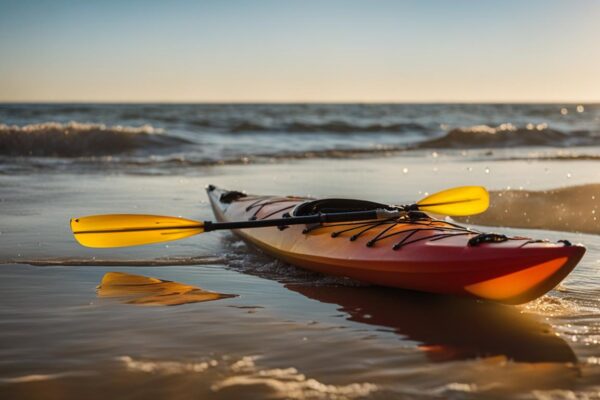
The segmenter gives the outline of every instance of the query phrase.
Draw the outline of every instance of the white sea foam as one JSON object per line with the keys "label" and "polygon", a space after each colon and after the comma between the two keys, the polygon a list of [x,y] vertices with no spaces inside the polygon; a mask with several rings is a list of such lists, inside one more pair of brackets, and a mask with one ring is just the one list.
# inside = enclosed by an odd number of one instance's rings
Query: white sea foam
{"label": "white sea foam", "polygon": [[32,374],[14,377],[10,377],[0,378],[0,384],[11,384],[28,383],[53,380],[64,378],[73,377],[78,377],[94,375],[95,373],[91,371],[68,371],[66,372],[57,373],[51,374]]}
{"label": "white sea foam", "polygon": [[496,126],[484,125],[477,125],[452,129],[444,135],[438,138],[424,141],[415,145],[416,148],[504,148],[518,146],[522,147],[533,146],[565,147],[575,145],[596,145],[600,143],[600,138],[585,130],[581,131],[565,132],[552,128],[546,123],[535,124],[529,123],[523,126],[517,126],[511,123],[504,123]]}
{"label": "white sea foam", "polygon": [[122,356],[117,359],[124,364],[127,370],[134,372],[139,372],[166,375],[173,375],[185,373],[200,373],[218,365],[218,360],[213,360],[198,362],[161,361],[138,360],[128,356]]}
{"label": "white sea foam", "polygon": [[283,399],[296,399],[300,400],[309,399],[352,399],[366,396],[376,391],[379,387],[370,383],[352,383],[344,385],[337,385],[325,384],[315,379],[306,376],[293,367],[283,368],[263,369],[256,366],[255,361],[258,357],[246,356],[231,365],[230,370],[235,374],[212,385],[212,391],[218,391],[230,388],[242,388],[248,386],[263,386],[271,392],[268,398]]}

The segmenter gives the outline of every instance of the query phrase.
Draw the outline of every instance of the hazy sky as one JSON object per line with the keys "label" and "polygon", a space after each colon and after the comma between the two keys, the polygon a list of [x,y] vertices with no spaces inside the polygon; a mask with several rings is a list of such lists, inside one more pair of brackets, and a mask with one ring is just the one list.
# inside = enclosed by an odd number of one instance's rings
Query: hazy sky
{"label": "hazy sky", "polygon": [[0,0],[0,101],[301,101],[501,101],[600,101],[600,0],[550,0],[348,1],[285,1],[281,0],[229,1],[138,1]]}

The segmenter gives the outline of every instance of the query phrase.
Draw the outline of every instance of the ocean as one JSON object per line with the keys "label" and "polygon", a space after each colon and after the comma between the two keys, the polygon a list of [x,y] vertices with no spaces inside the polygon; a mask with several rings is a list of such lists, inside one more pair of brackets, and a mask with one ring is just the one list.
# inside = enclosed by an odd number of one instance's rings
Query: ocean
{"label": "ocean", "polygon": [[[595,223],[600,212],[600,104],[0,104],[0,395],[4,398],[289,398],[293,399],[416,398],[466,398],[565,399],[600,398],[600,224]],[[560,285],[541,298],[519,307],[381,288],[307,272],[264,255],[228,232],[208,233],[180,241],[132,248],[92,249],[79,246],[70,234],[70,217],[107,213],[139,213],[180,216],[202,220],[214,219],[204,191],[208,184],[259,194],[360,198],[391,204],[407,204],[436,191],[458,185],[483,185],[492,191],[492,208],[485,218],[462,221],[483,230],[553,240],[565,239],[588,247],[580,264]],[[129,305],[118,297],[105,297],[99,285],[107,272],[119,272],[177,282],[235,297],[168,307]]]}

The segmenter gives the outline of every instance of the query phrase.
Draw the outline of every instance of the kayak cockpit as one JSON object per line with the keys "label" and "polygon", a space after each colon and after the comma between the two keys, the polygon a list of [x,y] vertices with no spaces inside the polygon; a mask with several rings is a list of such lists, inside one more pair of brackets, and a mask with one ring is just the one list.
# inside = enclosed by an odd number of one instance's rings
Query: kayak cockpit
{"label": "kayak cockpit", "polygon": [[368,211],[380,209],[395,209],[395,207],[375,202],[362,200],[333,198],[329,198],[327,199],[322,199],[306,201],[298,205],[291,213],[294,216],[312,215],[322,213],[336,213],[347,212]]}

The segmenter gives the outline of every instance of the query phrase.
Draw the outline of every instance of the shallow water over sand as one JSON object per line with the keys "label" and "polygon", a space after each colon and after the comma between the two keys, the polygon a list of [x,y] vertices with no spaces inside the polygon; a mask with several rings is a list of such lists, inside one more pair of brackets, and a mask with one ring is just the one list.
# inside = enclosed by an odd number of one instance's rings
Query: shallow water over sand
{"label": "shallow water over sand", "polygon": [[[593,161],[483,161],[443,155],[437,157],[414,155],[379,159],[294,161],[276,164],[199,168],[173,176],[52,172],[0,176],[0,263],[0,395],[7,398],[104,398],[108,397],[231,398],[408,398],[472,398],[476,397],[561,398],[598,396],[600,389],[600,236],[536,230],[496,228],[492,230],[555,240],[564,239],[585,244],[589,250],[575,271],[554,291],[525,306],[513,307],[364,286],[355,282],[308,273],[261,255],[228,233],[211,233],[176,242],[135,248],[102,250],[78,247],[69,233],[68,221],[72,216],[116,212],[152,213],[212,220],[203,187],[209,183],[256,193],[356,197],[391,203],[405,203],[442,188],[464,184],[483,184],[492,189],[522,186],[533,190],[600,181],[600,172]],[[238,297],[171,307],[141,307],[97,296],[96,287],[109,270],[175,281]]]}

